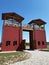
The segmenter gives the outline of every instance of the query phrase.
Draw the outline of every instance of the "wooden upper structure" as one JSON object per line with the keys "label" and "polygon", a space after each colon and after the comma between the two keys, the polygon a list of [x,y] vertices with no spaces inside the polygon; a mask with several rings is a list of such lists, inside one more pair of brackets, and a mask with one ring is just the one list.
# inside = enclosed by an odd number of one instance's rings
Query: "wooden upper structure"
{"label": "wooden upper structure", "polygon": [[30,24],[35,23],[40,26],[41,25],[43,25],[47,23],[40,19],[34,19],[36,20],[33,20],[27,24]]}
{"label": "wooden upper structure", "polygon": [[14,19],[15,20],[20,23],[21,22],[23,22],[21,21],[25,19],[21,16],[15,13],[2,13],[2,20]]}

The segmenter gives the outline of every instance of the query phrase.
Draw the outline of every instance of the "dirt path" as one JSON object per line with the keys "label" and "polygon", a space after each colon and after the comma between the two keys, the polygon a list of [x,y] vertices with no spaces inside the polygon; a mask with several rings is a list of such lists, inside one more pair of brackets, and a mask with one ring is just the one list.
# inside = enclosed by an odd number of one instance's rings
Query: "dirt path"
{"label": "dirt path", "polygon": [[18,62],[10,65],[49,65],[49,52],[37,51],[39,50],[31,51],[26,51],[28,50],[24,51],[27,52],[31,53],[32,56],[30,57],[31,58],[20,62]]}

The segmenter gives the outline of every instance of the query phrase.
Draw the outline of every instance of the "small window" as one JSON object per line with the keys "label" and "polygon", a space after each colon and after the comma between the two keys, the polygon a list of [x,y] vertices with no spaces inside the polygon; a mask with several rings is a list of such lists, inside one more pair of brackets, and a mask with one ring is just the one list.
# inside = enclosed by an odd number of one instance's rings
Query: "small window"
{"label": "small window", "polygon": [[40,45],[40,41],[38,41],[38,45]]}
{"label": "small window", "polygon": [[42,45],[44,45],[44,41],[42,41]]}
{"label": "small window", "polygon": [[9,46],[10,45],[10,41],[6,41],[6,46]]}
{"label": "small window", "polygon": [[13,46],[17,45],[17,41],[13,41]]}

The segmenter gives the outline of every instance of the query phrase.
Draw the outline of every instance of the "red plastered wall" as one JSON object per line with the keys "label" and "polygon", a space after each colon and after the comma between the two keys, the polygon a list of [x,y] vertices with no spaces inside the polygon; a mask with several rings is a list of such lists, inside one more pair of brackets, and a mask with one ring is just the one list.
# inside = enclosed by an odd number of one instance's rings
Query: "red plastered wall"
{"label": "red plastered wall", "polygon": [[[10,51],[15,50],[19,50],[20,45],[22,40],[22,31],[20,27],[16,27],[8,26],[4,26],[3,30],[2,41],[2,51]],[[6,46],[6,41],[11,41],[10,44],[10,46]],[[13,41],[17,41],[17,45],[13,46]]]}
{"label": "red plastered wall", "polygon": [[[46,42],[46,35],[44,30],[35,30],[34,33],[34,37],[36,41],[36,48],[42,48],[40,49],[45,48],[47,47]],[[38,45],[38,41],[40,41],[40,45]],[[44,41],[44,45],[42,45],[42,41]]]}

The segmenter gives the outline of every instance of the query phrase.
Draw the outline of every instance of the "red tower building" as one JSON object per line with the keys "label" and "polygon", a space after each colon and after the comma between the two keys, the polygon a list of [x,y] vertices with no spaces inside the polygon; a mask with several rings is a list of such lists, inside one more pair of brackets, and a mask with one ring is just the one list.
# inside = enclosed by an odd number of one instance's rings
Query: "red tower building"
{"label": "red tower building", "polygon": [[8,51],[13,50],[17,50],[21,49],[20,46],[21,48],[20,44],[21,46],[22,38],[22,20],[24,20],[24,18],[19,15],[15,13],[3,13],[2,16],[2,20],[4,20],[3,30],[2,41],[2,51]]}
{"label": "red tower building", "polygon": [[32,21],[28,23],[33,29],[34,30],[30,32],[30,49],[34,49],[32,48],[37,49],[42,49],[47,47],[46,43],[46,39],[45,26],[46,22],[44,22],[44,21],[40,19],[35,19],[37,20],[32,20]]}

